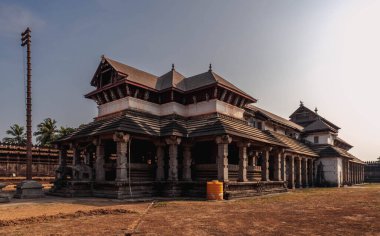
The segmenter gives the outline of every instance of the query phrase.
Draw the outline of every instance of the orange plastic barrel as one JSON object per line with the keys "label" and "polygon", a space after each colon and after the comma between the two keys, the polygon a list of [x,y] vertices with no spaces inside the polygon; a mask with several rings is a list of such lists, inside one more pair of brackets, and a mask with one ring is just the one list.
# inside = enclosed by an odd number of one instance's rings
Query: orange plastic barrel
{"label": "orange plastic barrel", "polygon": [[219,182],[218,180],[213,180],[215,181],[207,182],[207,199],[210,200],[223,200],[223,182]]}

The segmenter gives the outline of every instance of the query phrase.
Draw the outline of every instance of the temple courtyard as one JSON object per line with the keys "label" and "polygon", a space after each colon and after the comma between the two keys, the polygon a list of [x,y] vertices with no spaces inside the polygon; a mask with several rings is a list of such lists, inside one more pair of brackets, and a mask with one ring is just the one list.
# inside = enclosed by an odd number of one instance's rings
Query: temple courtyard
{"label": "temple courtyard", "polygon": [[125,200],[116,200],[97,198],[72,198],[48,197],[36,200],[28,200],[12,199],[11,203],[5,204],[0,204],[0,235],[132,235],[250,235],[380,235],[380,184],[371,184],[344,188],[316,188],[296,190],[285,193],[229,201],[181,200],[169,201],[160,200],[141,202],[129,202]]}

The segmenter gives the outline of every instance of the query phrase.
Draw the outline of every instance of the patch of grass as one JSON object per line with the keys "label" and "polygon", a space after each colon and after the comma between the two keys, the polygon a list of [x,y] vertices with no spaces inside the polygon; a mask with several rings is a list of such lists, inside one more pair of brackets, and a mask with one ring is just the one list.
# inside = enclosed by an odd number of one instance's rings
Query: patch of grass
{"label": "patch of grass", "polygon": [[154,204],[153,207],[156,208],[160,207],[164,207],[168,206],[169,203],[167,202],[158,202]]}

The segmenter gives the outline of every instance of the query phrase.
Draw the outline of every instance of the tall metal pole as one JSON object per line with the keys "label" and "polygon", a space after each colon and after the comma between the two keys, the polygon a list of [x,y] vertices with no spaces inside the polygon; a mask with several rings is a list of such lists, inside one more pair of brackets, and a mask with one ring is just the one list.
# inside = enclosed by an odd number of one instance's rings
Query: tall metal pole
{"label": "tall metal pole", "polygon": [[31,34],[30,36],[31,31],[28,26],[28,28],[21,34],[22,38],[21,40],[22,42],[21,46],[24,47],[26,44],[27,48],[27,86],[26,109],[26,117],[27,139],[27,143],[26,147],[27,153],[27,158],[26,179],[28,180],[32,180],[32,117],[31,113],[32,109],[31,92],[31,42]]}

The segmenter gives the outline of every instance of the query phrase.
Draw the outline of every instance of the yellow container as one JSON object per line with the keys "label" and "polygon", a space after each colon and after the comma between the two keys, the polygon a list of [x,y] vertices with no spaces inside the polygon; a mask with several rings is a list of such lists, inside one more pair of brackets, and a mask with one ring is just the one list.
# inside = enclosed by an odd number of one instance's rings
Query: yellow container
{"label": "yellow container", "polygon": [[216,180],[209,182],[207,182],[207,199],[210,200],[223,200],[223,182],[220,182]]}

